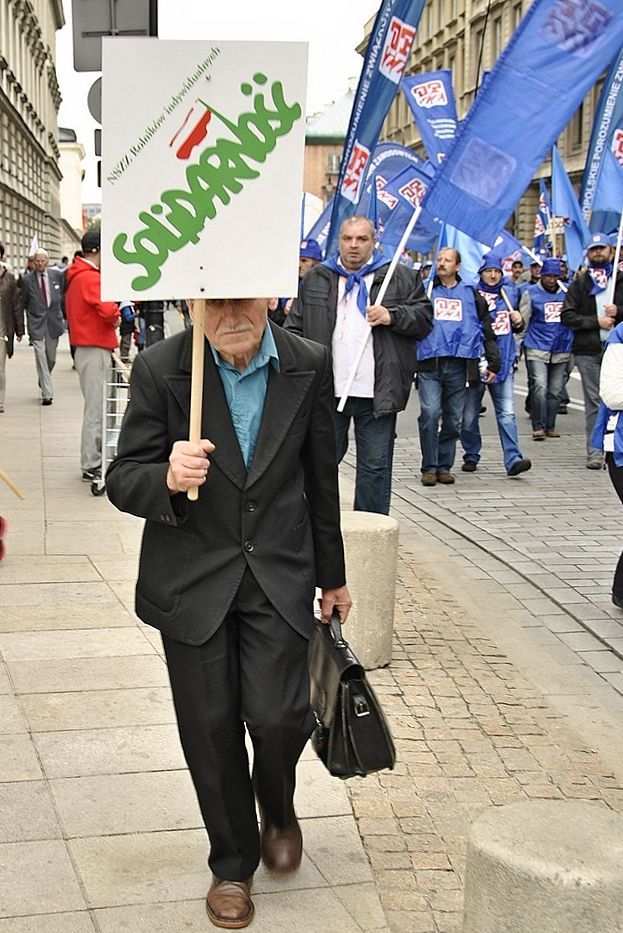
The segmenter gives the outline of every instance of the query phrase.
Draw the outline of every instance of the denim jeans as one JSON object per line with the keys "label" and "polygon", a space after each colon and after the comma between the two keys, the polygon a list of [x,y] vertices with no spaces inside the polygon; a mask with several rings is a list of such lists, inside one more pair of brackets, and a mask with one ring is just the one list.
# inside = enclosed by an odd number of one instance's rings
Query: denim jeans
{"label": "denim jeans", "polygon": [[[495,412],[498,431],[503,453],[504,466],[507,471],[519,460],[523,459],[519,444],[517,427],[514,409],[514,379],[511,373],[505,381],[488,385]],[[482,440],[479,427],[479,414],[485,389],[484,382],[467,390],[461,435],[461,441],[464,451],[464,461],[479,462]]]}
{"label": "denim jeans", "polygon": [[351,418],[354,422],[356,449],[356,476],[354,510],[372,512],[388,515],[390,505],[393,455],[396,432],[396,413],[374,418],[372,398],[348,398],[343,412],[335,412],[335,423],[338,464],[344,458],[348,447],[348,434]]}
{"label": "denim jeans", "polygon": [[567,375],[567,362],[552,363],[534,359],[526,359],[528,372],[529,388],[531,400],[531,417],[533,430],[544,429],[551,430],[555,428],[556,417]]}
{"label": "denim jeans", "polygon": [[437,359],[436,371],[418,373],[420,412],[418,420],[420,442],[422,457],[421,472],[431,472],[438,473],[450,471],[454,463],[457,442],[461,428],[466,391],[466,360],[460,358],[442,357]]}
{"label": "denim jeans", "polygon": [[602,456],[602,451],[593,447],[592,440],[600,399],[599,392],[599,379],[601,363],[601,356],[579,355],[574,355],[574,360],[581,377],[585,409],[586,448],[588,456]]}

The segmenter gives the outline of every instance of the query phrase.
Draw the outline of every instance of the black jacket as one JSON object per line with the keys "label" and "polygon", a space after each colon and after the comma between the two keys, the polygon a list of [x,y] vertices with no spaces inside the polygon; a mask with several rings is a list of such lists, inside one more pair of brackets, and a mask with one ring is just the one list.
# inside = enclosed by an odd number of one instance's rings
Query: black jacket
{"label": "black jacket", "polygon": [[[599,325],[597,320],[595,296],[589,294],[594,284],[588,272],[579,274],[571,283],[565,298],[561,318],[562,324],[574,332],[573,354],[597,356],[602,353],[602,344]],[[623,322],[623,273],[617,272],[614,301],[617,307],[616,324]]]}
{"label": "black jacket", "polygon": [[[391,325],[372,327],[372,335],[375,367],[374,414],[380,416],[404,410],[407,404],[416,364],[416,340],[425,338],[432,329],[432,307],[425,294],[419,273],[398,264],[383,300],[383,306],[389,310],[392,320]],[[318,265],[309,271],[301,281],[298,297],[286,319],[285,328],[320,343],[331,351],[333,333],[336,321],[339,276],[324,265]],[[374,304],[390,264],[375,271],[370,293],[370,304]]]}
{"label": "black jacket", "polygon": [[338,496],[332,376],[328,355],[324,349],[272,325],[281,371],[270,370],[262,420],[253,461],[247,473],[213,355],[206,350],[201,436],[215,443],[206,483],[200,487],[197,502],[190,502],[184,493],[170,496],[165,482],[172,443],[188,438],[189,424],[192,329],[160,342],[138,356],[133,365],[131,399],[122,424],[117,456],[106,474],[107,495],[118,508],[146,519],[136,591],[136,611],[140,618],[175,640],[189,644],[203,644],[225,618],[247,566],[278,613],[306,638],[312,632],[314,587],[333,588],[344,584],[345,576]]}

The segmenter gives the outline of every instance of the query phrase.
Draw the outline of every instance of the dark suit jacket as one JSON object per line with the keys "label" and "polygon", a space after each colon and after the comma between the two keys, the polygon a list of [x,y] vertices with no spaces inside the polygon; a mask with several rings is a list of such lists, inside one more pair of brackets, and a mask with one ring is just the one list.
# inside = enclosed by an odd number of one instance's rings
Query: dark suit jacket
{"label": "dark suit jacket", "polygon": [[188,438],[189,422],[192,330],[185,331],[144,351],[133,363],[131,400],[123,422],[117,456],[106,474],[108,496],[117,507],[146,519],[136,593],[136,610],[139,617],[181,643],[202,644],[224,620],[248,564],[271,604],[295,629],[308,638],[312,629],[314,587],[334,588],[345,583],[343,547],[341,540],[333,411],[333,379],[328,353],[324,348],[272,326],[280,360],[280,372],[270,371],[263,416],[253,461],[247,474],[214,358],[206,347],[203,405],[202,436],[215,444],[206,483],[200,488],[198,502],[190,502],[184,493],[170,496],[165,482],[172,443]]}
{"label": "dark suit jacket", "polygon": [[21,296],[22,304],[26,314],[29,338],[34,339],[41,339],[48,335],[53,338],[60,337],[64,331],[63,309],[64,295],[64,274],[59,270],[47,268],[49,299],[48,305],[44,302],[40,287],[39,275],[34,270],[22,276],[21,285]]}

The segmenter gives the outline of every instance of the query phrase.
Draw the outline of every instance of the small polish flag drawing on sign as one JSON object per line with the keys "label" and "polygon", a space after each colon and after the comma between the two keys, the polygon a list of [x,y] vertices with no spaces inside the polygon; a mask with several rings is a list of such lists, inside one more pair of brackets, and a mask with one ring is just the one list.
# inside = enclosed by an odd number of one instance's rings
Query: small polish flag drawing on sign
{"label": "small polish flag drawing on sign", "polygon": [[416,32],[415,28],[405,23],[394,16],[390,22],[379,66],[379,73],[398,85],[401,79],[408,60],[411,48]]}
{"label": "small polish flag drawing on sign", "polygon": [[492,328],[496,336],[507,335],[511,333],[511,329],[510,316],[508,310],[500,310],[492,321]]}
{"label": "small polish flag drawing on sign", "polygon": [[356,140],[354,144],[352,153],[345,172],[341,187],[341,195],[353,203],[357,203],[359,199],[359,194],[370,156],[370,150]]}
{"label": "small polish flag drawing on sign", "polygon": [[437,297],[434,302],[434,317],[438,320],[444,320],[458,322],[462,321],[462,301],[459,299],[452,299]]}
{"label": "small polish flag drawing on sign", "polygon": [[560,323],[561,319],[561,312],[563,304],[562,302],[545,302],[544,307],[545,323]]}
{"label": "small polish flag drawing on sign", "polygon": [[418,106],[427,109],[437,106],[444,106],[448,104],[448,101],[444,85],[442,81],[436,79],[417,85],[413,86],[411,92]]}

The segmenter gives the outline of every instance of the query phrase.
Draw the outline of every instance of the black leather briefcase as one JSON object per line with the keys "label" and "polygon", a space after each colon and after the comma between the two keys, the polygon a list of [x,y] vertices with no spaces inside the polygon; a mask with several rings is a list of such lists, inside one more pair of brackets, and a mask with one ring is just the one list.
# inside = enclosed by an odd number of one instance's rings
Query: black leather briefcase
{"label": "black leather briefcase", "polygon": [[396,757],[394,744],[383,712],[374,691],[367,681],[365,671],[347,642],[343,639],[339,617],[335,612],[330,624],[316,623],[309,646],[309,666],[311,689],[311,703],[317,724],[312,740],[313,747],[331,774],[343,778],[365,775],[383,769],[394,767]]}

